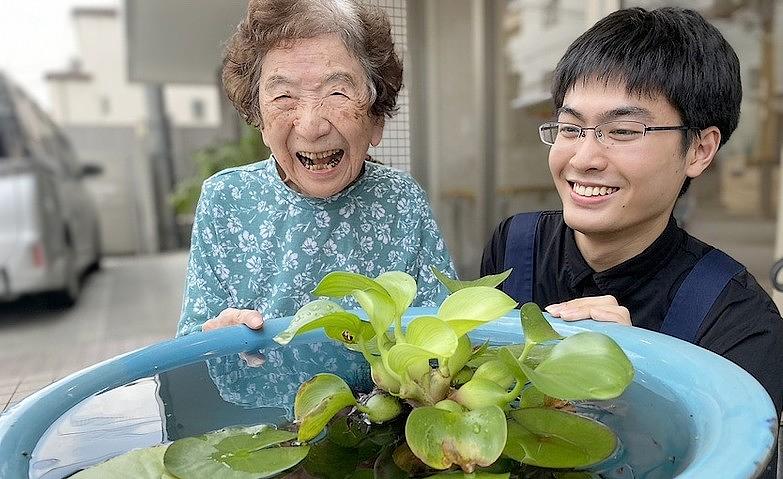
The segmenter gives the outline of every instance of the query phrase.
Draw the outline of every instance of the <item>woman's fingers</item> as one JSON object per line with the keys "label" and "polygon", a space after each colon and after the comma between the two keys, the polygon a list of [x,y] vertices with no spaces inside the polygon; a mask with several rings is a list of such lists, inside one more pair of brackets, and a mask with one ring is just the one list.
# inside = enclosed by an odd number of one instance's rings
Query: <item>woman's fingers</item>
{"label": "woman's fingers", "polygon": [[258,311],[246,309],[227,308],[221,312],[218,316],[207,321],[202,326],[202,331],[209,331],[215,329],[231,326],[239,324],[244,324],[252,329],[260,329],[263,325],[264,320],[262,315]]}

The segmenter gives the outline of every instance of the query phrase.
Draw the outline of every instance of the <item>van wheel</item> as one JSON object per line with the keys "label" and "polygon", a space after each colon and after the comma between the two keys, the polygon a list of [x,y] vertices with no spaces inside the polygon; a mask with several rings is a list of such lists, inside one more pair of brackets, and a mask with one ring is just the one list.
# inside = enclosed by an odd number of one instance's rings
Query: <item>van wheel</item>
{"label": "van wheel", "polygon": [[50,296],[50,304],[55,307],[65,308],[72,307],[77,301],[81,291],[81,276],[76,266],[76,260],[74,255],[71,255],[66,267],[66,282],[62,289],[54,292]]}

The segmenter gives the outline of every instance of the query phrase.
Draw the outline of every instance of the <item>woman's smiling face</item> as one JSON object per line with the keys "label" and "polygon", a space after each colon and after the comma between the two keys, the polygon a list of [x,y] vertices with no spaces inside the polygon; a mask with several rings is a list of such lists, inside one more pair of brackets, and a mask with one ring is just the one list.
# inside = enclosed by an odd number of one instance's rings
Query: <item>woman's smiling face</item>
{"label": "woman's smiling face", "polygon": [[305,39],[299,39],[268,52],[262,63],[259,87],[259,99],[263,124],[261,130],[264,142],[271,150],[288,184],[307,196],[325,198],[335,195],[351,184],[360,174],[370,145],[376,146],[381,140],[383,129],[383,119],[369,115],[369,92],[365,73],[358,61],[347,49],[337,34],[327,34]]}

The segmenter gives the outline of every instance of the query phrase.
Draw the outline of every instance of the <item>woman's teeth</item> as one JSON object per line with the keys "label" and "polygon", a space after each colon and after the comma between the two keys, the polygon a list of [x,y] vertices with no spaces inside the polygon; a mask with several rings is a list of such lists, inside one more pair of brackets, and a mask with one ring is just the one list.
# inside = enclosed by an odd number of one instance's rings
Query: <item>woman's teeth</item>
{"label": "woman's teeth", "polygon": [[609,195],[615,192],[619,188],[600,186],[585,186],[574,182],[573,189],[578,195],[587,197],[594,196],[600,196]]}
{"label": "woman's teeth", "polygon": [[343,154],[343,150],[339,149],[334,149],[321,152],[299,152],[295,154],[304,167],[312,171],[319,171],[334,168],[341,161]]}

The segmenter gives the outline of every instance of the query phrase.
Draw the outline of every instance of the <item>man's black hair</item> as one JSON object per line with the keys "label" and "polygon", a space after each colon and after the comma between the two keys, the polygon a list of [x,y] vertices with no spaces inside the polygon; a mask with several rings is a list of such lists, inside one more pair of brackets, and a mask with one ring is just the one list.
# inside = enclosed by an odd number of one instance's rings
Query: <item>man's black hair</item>
{"label": "man's black hair", "polygon": [[[694,10],[667,7],[650,11],[640,8],[630,8],[617,11],[600,20],[571,44],[555,69],[553,77],[552,94],[556,110],[562,107],[565,95],[576,83],[595,80],[624,83],[629,94],[665,97],[680,114],[683,125],[704,128],[715,125],[721,132],[720,146],[726,143],[737,126],[742,95],[739,61],[735,52],[718,30]],[[687,150],[698,132],[692,130],[685,133],[683,141],[683,151]],[[687,177],[680,194],[684,194],[691,181]]]}

